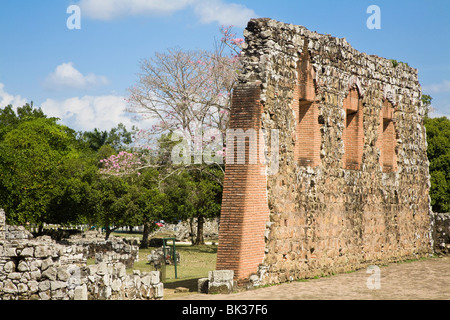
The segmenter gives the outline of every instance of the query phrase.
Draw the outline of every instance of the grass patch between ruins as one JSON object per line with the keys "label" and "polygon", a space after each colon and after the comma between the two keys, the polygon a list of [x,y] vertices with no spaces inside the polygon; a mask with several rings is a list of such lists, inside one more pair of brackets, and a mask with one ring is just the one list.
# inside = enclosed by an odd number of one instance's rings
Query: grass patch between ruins
{"label": "grass patch between ruins", "polygon": [[[176,246],[176,250],[180,253],[180,262],[177,266],[177,278],[175,278],[175,269],[173,265],[166,265],[165,279],[161,279],[164,284],[164,297],[167,299],[176,295],[184,295],[197,293],[198,285],[198,279],[208,277],[208,272],[216,269],[217,245],[208,245],[196,246],[180,244]],[[147,257],[155,248],[139,249],[139,261],[135,262],[134,267],[128,270],[129,274],[136,270],[143,272],[155,271],[153,265],[149,264]]]}

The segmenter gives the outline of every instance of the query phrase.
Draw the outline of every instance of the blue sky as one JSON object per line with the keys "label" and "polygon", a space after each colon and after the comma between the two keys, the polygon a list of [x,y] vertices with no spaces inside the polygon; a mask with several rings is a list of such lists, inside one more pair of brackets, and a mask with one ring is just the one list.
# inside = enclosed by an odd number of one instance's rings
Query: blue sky
{"label": "blue sky", "polygon": [[[77,130],[109,129],[120,122],[131,125],[129,115],[124,113],[127,89],[137,81],[140,60],[151,57],[155,53],[177,46],[184,49],[211,49],[215,37],[220,39],[219,26],[224,25],[235,25],[235,30],[240,36],[250,17],[268,17],[284,22],[302,25],[313,31],[345,38],[357,50],[387,58],[406,62],[419,70],[419,77],[424,93],[433,96],[434,116],[450,115],[450,1],[442,0],[369,0],[266,1],[262,0],[71,0],[0,0],[0,108],[10,103],[16,106],[32,101],[49,115],[62,118],[61,122]],[[366,11],[370,5],[378,5],[381,11],[381,29],[369,30],[365,24],[370,15]],[[66,10],[72,4],[81,8],[81,29],[69,30],[66,25],[70,15]]]}

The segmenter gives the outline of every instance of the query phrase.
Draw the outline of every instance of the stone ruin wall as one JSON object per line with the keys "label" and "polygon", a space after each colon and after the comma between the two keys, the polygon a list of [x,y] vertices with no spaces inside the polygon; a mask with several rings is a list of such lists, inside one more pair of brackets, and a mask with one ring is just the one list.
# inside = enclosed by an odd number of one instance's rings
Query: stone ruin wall
{"label": "stone ruin wall", "polygon": [[[292,280],[354,270],[368,265],[421,257],[433,252],[430,222],[432,215],[429,197],[430,184],[428,167],[426,135],[423,123],[424,111],[421,102],[421,91],[417,70],[400,63],[395,68],[390,60],[356,51],[346,40],[312,32],[301,26],[286,24],[265,18],[251,20],[244,32],[246,42],[243,51],[244,71],[234,91],[230,119],[230,129],[255,129],[258,133],[257,142],[263,131],[269,163],[230,164],[227,158],[219,238],[217,270],[234,270],[235,279],[243,281],[256,274],[263,283],[276,283]],[[278,170],[272,171],[271,147],[279,147]],[[279,144],[270,145],[272,128],[278,130]],[[245,155],[249,160],[250,148]]]}
{"label": "stone ruin wall", "polygon": [[434,213],[434,221],[433,236],[435,252],[441,255],[450,255],[450,213]]}
{"label": "stone ruin wall", "polygon": [[[97,237],[87,238],[82,236],[71,238],[63,243],[57,243],[48,236],[34,237],[22,227],[14,227],[6,225],[4,211],[0,209],[0,300],[136,300],[150,300],[163,299],[163,285],[160,279],[160,271],[143,272],[134,269],[133,274],[127,274],[126,267],[132,265],[137,258],[138,247],[130,245],[119,239],[106,241]],[[87,265],[87,259],[95,257],[96,264]]]}

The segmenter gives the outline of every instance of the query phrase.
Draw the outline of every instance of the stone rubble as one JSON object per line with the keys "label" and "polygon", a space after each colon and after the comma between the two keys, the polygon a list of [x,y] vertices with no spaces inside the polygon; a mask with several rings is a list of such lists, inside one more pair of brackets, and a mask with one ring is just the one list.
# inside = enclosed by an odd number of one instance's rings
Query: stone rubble
{"label": "stone rubble", "polygon": [[[164,291],[159,271],[143,272],[134,269],[133,274],[127,274],[125,264],[120,261],[127,255],[126,261],[135,261],[134,250],[139,250],[134,247],[126,244],[122,241],[111,241],[95,243],[101,247],[96,250],[96,265],[87,265],[87,259],[92,248],[86,243],[77,242],[62,244],[58,243],[49,236],[44,236],[33,238],[21,228],[6,226],[4,210],[0,210],[0,300],[109,300],[162,299]],[[111,247],[112,251],[106,249]]]}

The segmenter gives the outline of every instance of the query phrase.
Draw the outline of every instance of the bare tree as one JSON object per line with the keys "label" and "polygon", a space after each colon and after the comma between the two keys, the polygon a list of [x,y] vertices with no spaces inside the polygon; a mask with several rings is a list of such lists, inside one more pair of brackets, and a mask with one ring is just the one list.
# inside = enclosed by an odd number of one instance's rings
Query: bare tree
{"label": "bare tree", "polygon": [[213,53],[202,51],[186,51],[176,48],[163,53],[156,53],[154,57],[141,61],[141,72],[138,83],[130,89],[129,107],[128,111],[138,113],[144,118],[156,119],[156,124],[149,130],[154,134],[159,134],[170,131],[185,130],[192,136],[199,127],[204,129],[215,128],[222,131],[226,129],[230,104],[231,91],[234,85],[237,75],[230,59],[220,54],[218,50]]}

